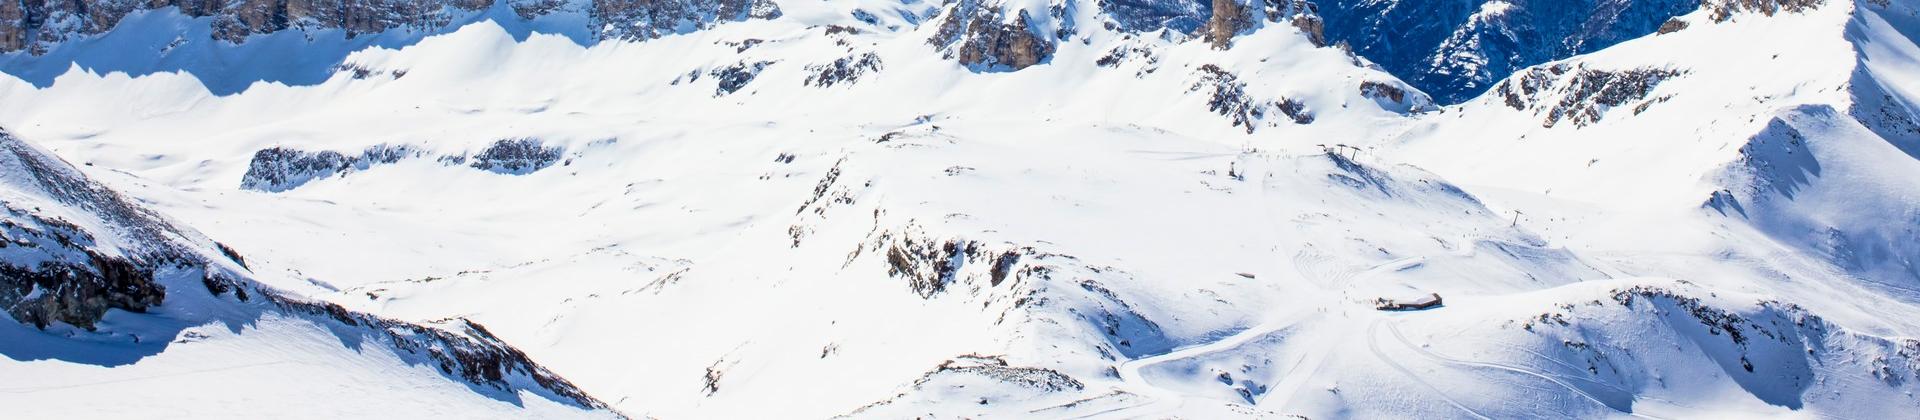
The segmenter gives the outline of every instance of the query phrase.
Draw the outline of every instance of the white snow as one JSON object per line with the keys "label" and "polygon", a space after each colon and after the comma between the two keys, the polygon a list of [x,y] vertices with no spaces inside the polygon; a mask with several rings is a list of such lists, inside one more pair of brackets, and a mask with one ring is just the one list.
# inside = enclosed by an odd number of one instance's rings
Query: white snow
{"label": "white snow", "polygon": [[[1315,48],[1290,25],[1271,25],[1236,40],[1233,49],[1110,32],[1085,22],[1048,63],[1013,72],[972,73],[927,46],[934,25],[828,36],[819,26],[868,1],[787,7],[787,18],[740,23],[643,42],[582,43],[484,20],[397,48],[358,49],[343,60],[375,74],[290,84],[262,83],[219,94],[199,73],[103,74],[70,67],[48,86],[0,77],[0,126],[83,166],[87,174],[240,251],[260,282],[353,309],[413,322],[467,317],[627,416],[664,418],[999,417],[1095,418],[1268,416],[1347,417],[1897,417],[1920,407],[1920,276],[1911,271],[1920,204],[1914,138],[1887,138],[1846,114],[1867,81],[1903,107],[1920,100],[1913,6],[1833,1],[1807,14],[1754,15],[1641,39],[1558,63],[1607,72],[1651,68],[1679,72],[1587,126],[1541,124],[1557,92],[1520,111],[1496,94],[1432,112],[1416,92],[1397,104],[1361,96],[1361,81],[1400,83],[1333,48]],[[581,414],[535,397],[518,406],[475,392],[381,350],[343,351],[336,337],[304,320],[267,318],[241,330],[188,328],[163,352],[112,368],[45,360],[0,360],[0,389],[0,404],[37,409],[26,414],[404,417],[542,417]],[[269,193],[238,188],[256,151],[272,147],[351,154],[380,144],[414,146],[426,154]],[[1300,100],[1316,117],[1310,125],[1269,114],[1251,134],[1210,110],[1199,67],[1209,63],[1234,73],[1255,101]],[[561,147],[564,162],[519,176],[486,171],[436,158],[471,155],[510,137]],[[807,67],[873,51],[884,65],[847,85],[806,87]],[[716,96],[713,68],[773,61],[738,92]],[[1804,136],[1792,155],[1752,146],[1776,117]],[[1378,312],[1374,301],[1440,294],[1446,305],[1424,311]],[[1814,160],[1790,198],[1768,188],[1802,173],[1759,171]],[[1105,69],[1094,62],[1123,45],[1152,52]],[[1706,205],[1722,189],[1734,194],[1747,213],[1718,211]],[[139,395],[122,405],[76,406],[103,396]],[[220,68],[240,80],[277,70]],[[744,52],[728,42],[765,40]]]}

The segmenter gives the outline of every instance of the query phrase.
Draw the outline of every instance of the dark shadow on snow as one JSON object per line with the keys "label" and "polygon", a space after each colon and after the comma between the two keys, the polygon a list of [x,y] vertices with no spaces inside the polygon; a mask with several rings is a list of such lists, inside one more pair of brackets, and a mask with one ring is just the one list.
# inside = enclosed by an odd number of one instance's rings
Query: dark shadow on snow
{"label": "dark shadow on snow", "polygon": [[123,73],[133,77],[176,72],[192,74],[213,94],[223,96],[241,92],[258,82],[298,86],[314,85],[329,80],[349,54],[372,48],[398,49],[416,44],[428,36],[449,33],[470,24],[492,21],[521,43],[536,33],[563,36],[582,47],[596,43],[583,16],[550,14],[531,21],[518,17],[506,2],[497,2],[492,8],[457,17],[442,29],[418,30],[399,28],[380,33],[351,36],[339,29],[309,31],[292,29],[252,36],[238,44],[212,38],[211,17],[196,18],[184,15],[174,8],[136,11],[123,18],[113,29],[99,35],[76,38],[38,56],[22,51],[0,55],[0,71],[45,89],[74,68],[97,74]]}

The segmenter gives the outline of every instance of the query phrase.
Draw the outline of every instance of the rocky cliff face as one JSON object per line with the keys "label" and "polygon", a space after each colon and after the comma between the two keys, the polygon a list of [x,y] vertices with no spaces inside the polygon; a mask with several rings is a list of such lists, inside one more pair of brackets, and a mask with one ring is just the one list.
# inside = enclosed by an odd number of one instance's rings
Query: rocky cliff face
{"label": "rocky cliff face", "polygon": [[[939,30],[927,41],[945,55],[978,70],[1016,70],[1047,61],[1058,43],[1074,33],[1071,2],[1053,2],[1048,9],[1017,9],[1013,4],[974,0],[954,1],[939,23]],[[1318,45],[1323,43],[1322,21],[1315,13],[1315,5],[1305,0],[1177,0],[1173,1],[1100,1],[1101,17],[1108,29],[1126,32],[1151,32],[1165,30],[1178,34],[1202,38],[1218,49],[1228,49],[1233,38],[1269,23],[1283,22],[1297,27]]]}
{"label": "rocky cliff face", "polygon": [[[337,305],[288,296],[252,280],[237,252],[172,223],[86,176],[67,163],[0,130],[0,306],[11,319],[42,330],[66,325],[81,329],[66,336],[94,333],[100,324],[125,332],[162,323],[158,318],[195,325],[224,321],[218,314],[270,312],[333,324],[338,334],[350,334],[435,366],[449,379],[503,391],[549,393],[563,402],[590,408],[606,408],[604,404],[500,340],[480,325],[464,319],[411,323],[347,310]],[[105,316],[113,309],[136,314],[174,306],[182,307],[152,318],[130,322]],[[488,151],[512,159],[517,153]]]}
{"label": "rocky cliff face", "polygon": [[1549,66],[1531,68],[1497,85],[1494,90],[1508,107],[1542,116],[1542,126],[1550,128],[1567,121],[1575,127],[1583,127],[1600,121],[1610,109],[1634,104],[1633,113],[1637,114],[1666,99],[1650,96],[1659,83],[1680,74],[1673,70],[1654,68],[1612,71],[1587,68],[1583,65],[1556,64]]}
{"label": "rocky cliff face", "polygon": [[[1821,1],[1817,0],[1226,0],[1115,0],[1098,2],[1101,22],[1111,29],[1132,32],[1169,31],[1197,36],[1219,48],[1229,47],[1233,37],[1270,22],[1294,25],[1317,43],[1343,43],[1446,104],[1479,95],[1501,79],[1525,67],[1599,49],[1638,36],[1677,29],[1669,18],[1705,6],[1715,20],[1726,20],[1741,10],[1767,14],[1806,10]],[[595,39],[637,41],[710,28],[722,22],[779,18],[783,13],[773,0],[25,0],[0,3],[0,52],[43,53],[60,43],[109,31],[132,12],[171,8],[187,16],[210,19],[212,39],[242,43],[250,36],[288,30],[341,30],[350,37],[396,30],[432,31],[490,9],[504,7],[525,20],[556,14],[580,14]],[[1047,61],[1060,41],[1073,32],[1072,1],[1051,1],[1042,8],[1023,8],[995,0],[958,0],[935,23],[940,29],[928,42],[950,58],[980,69],[1016,70]]]}
{"label": "rocky cliff face", "polygon": [[1003,5],[983,5],[979,0],[962,0],[955,3],[945,14],[935,35],[927,42],[946,56],[979,71],[1009,71],[1022,69],[1049,60],[1056,48],[1055,38],[1065,36],[1065,32],[1048,35],[1035,26],[1031,16],[1026,10],[1018,10],[1011,21],[1007,20]]}
{"label": "rocky cliff face", "polygon": [[1736,13],[1747,12],[1771,16],[1777,13],[1802,13],[1813,9],[1824,3],[1824,0],[1701,0],[1701,6],[1707,10],[1709,18],[1717,22],[1729,21]]}
{"label": "rocky cliff face", "polygon": [[1324,45],[1323,21],[1316,13],[1317,6],[1304,0],[1253,0],[1244,5],[1237,0],[1212,0],[1212,13],[1201,33],[1216,49],[1227,49],[1233,37],[1256,28],[1263,23],[1284,22],[1296,27],[1317,45]]}
{"label": "rocky cliff face", "polygon": [[1168,29],[1181,33],[1190,33],[1198,30],[1212,17],[1213,3],[1209,0],[1110,0],[1100,2],[1101,11],[1113,20],[1114,29],[1136,32],[1148,32],[1161,29]]}
{"label": "rocky cliff face", "polygon": [[242,43],[248,36],[290,29],[342,29],[350,35],[373,33],[396,29],[428,29],[447,25],[455,14],[486,9],[493,6],[493,0],[240,0],[228,2],[208,0],[25,0],[0,4],[0,51],[27,50],[38,53],[53,45],[73,38],[102,33],[111,29],[130,13],[145,10],[173,8],[188,16],[212,18],[213,38]]}
{"label": "rocky cliff face", "polygon": [[655,38],[666,35],[710,28],[718,23],[751,19],[770,19],[779,17],[782,13],[778,6],[770,0],[593,0],[588,12],[592,20],[592,27],[602,39],[642,40]]}
{"label": "rocky cliff face", "polygon": [[227,2],[208,0],[25,0],[0,3],[0,52],[27,51],[38,54],[61,42],[109,31],[131,12],[172,8],[187,16],[211,18],[212,38],[237,43],[244,42],[249,36],[291,29],[311,30],[342,29],[349,37],[398,29],[429,30],[446,27],[457,18],[500,6],[506,7],[525,20],[557,13],[576,13],[588,16],[590,28],[600,39],[643,40],[669,34],[709,28],[720,22],[779,17],[782,12],[771,0],[532,0],[237,0]]}
{"label": "rocky cliff face", "polygon": [[[140,313],[163,302],[165,288],[154,281],[154,270],[161,265],[183,264],[192,259],[191,253],[167,238],[180,234],[160,219],[111,190],[82,178],[75,169],[38,151],[6,133],[0,131],[0,306],[15,320],[44,328],[56,322],[90,330],[110,308]],[[51,211],[53,206],[70,207],[80,211]],[[110,226],[109,232],[97,232],[93,226]]]}
{"label": "rocky cliff face", "polygon": [[1131,32],[1151,32],[1163,29],[1182,34],[1191,34],[1207,40],[1217,48],[1226,48],[1234,36],[1248,32],[1265,23],[1282,22],[1298,27],[1318,44],[1322,42],[1322,21],[1316,14],[1317,5],[1307,0],[1117,0],[1100,2],[1101,12],[1111,21],[1110,28]]}
{"label": "rocky cliff face", "polygon": [[382,144],[367,148],[355,155],[330,150],[310,151],[280,147],[273,147],[256,151],[241,179],[241,189],[269,192],[281,192],[293,189],[312,181],[334,177],[342,177],[377,166],[397,163],[403,160],[431,158],[447,166],[461,166],[508,175],[523,175],[549,167],[565,158],[563,148],[548,145],[538,139],[526,138],[499,139],[477,153],[433,155],[418,147],[404,144]]}
{"label": "rocky cliff face", "polygon": [[[1328,42],[1349,44],[1354,50],[1444,103],[1457,103],[1476,96],[1492,87],[1494,83],[1525,67],[1592,51],[1657,31],[1669,18],[1697,9],[1703,2],[1696,0],[1320,0],[1318,14],[1324,18]],[[1773,0],[1734,0],[1721,3],[1767,3]]]}

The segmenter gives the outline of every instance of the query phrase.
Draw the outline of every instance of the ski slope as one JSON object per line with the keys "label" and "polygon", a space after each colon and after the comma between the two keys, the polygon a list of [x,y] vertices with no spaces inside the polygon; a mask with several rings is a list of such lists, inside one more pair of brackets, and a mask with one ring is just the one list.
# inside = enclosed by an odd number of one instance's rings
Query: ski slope
{"label": "ski slope", "polygon": [[[244,44],[194,43],[181,57],[264,54],[246,66],[201,62],[86,64],[208,23],[165,11],[142,12],[114,31],[40,55],[0,59],[0,127],[186,233],[168,237],[260,290],[322,310],[296,310],[239,300],[200,283],[202,271],[178,271],[154,311],[107,310],[105,328],[5,326],[0,397],[28,417],[193,417],[1066,418],[1563,418],[1895,418],[1920,408],[1920,250],[1909,241],[1920,217],[1916,6],[1910,1],[1757,2],[1768,9],[1689,12],[1683,28],[1518,70],[1476,99],[1445,107],[1342,47],[1316,45],[1311,26],[1273,20],[1243,27],[1223,50],[1200,33],[1103,25],[1113,13],[1090,1],[910,3],[874,22],[849,21],[849,9],[882,10],[875,1],[780,4],[782,17],[715,24],[652,39],[588,41],[563,14],[525,22],[499,6],[433,30],[348,39],[335,32],[265,34]],[[1057,42],[1045,61],[1019,69],[964,64],[933,40],[962,4],[1029,16],[1029,32]],[[528,368],[494,387],[450,372],[383,331],[436,331],[523,358]],[[76,360],[77,343],[130,341],[138,333],[142,351],[107,363]],[[1375,301],[1434,295],[1446,304],[1419,311],[1379,312]],[[136,250],[151,238],[97,244]]]}

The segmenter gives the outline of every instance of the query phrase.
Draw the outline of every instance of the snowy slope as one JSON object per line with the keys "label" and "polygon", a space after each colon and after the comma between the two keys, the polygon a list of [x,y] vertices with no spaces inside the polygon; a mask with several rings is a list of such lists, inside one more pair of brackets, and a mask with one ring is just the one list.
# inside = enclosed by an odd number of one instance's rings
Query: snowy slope
{"label": "snowy slope", "polygon": [[[1000,2],[781,2],[782,17],[702,26],[649,39],[593,41],[539,32],[514,19],[480,20],[389,45],[314,40],[339,66],[179,67],[189,72],[106,73],[14,56],[21,80],[0,80],[0,122],[115,190],[243,254],[248,288],[305,304],[286,307],[199,294],[198,272],[183,271],[148,315],[108,311],[107,337],[135,322],[165,322],[175,343],[135,361],[88,367],[57,344],[18,345],[1,375],[45,381],[0,387],[77,394],[95,386],[143,389],[149,381],[228,384],[267,401],[356,417],[541,417],[571,415],[599,400],[626,416],[666,418],[1141,417],[1896,417],[1920,407],[1920,301],[1914,276],[1915,166],[1914,4],[1755,2],[1683,15],[1686,28],[1519,70],[1474,100],[1438,109],[1417,90],[1336,47],[1320,47],[1312,20],[1186,21],[1192,3]],[[500,387],[474,385],[405,350],[341,351],[342,335],[403,348],[409,325],[523,354],[529,368]],[[274,372],[409,390],[350,405],[297,396],[367,389],[267,381],[249,368],[284,357]],[[251,408],[205,410],[183,391],[136,399],[135,409],[251,417]],[[1390,312],[1378,303],[1444,296],[1434,310]],[[291,53],[251,43],[207,45],[208,54]],[[117,411],[34,405],[47,415],[113,416]],[[247,84],[291,68],[310,73],[295,84]],[[210,260],[225,258],[203,239],[181,246]],[[152,22],[191,25],[197,20],[150,12]],[[228,329],[203,307],[240,314]],[[97,42],[133,42],[146,36],[107,34]],[[527,384],[547,373],[570,386]],[[568,401],[565,388],[598,400]]]}
{"label": "snowy slope", "polygon": [[[1920,281],[1908,262],[1919,256],[1900,242],[1917,211],[1905,175],[1915,169],[1913,96],[1905,90],[1915,45],[1893,22],[1910,22],[1915,10],[1905,3],[1852,5],[1841,3],[1800,14],[1743,13],[1728,23],[1695,25],[1686,30],[1632,42],[1600,53],[1534,68],[1502,83],[1485,97],[1434,116],[1431,122],[1416,124],[1394,141],[1406,144],[1393,149],[1457,181],[1539,193],[1625,214],[1711,213],[1717,223],[1747,225],[1871,283],[1879,283],[1909,298]],[[1764,48],[1730,49],[1703,59],[1698,51],[1727,43],[1768,46]],[[1710,12],[1700,11],[1686,18],[1706,22]]]}
{"label": "snowy slope", "polygon": [[0,133],[0,149],[4,149],[4,245],[0,247],[0,297],[9,321],[0,327],[8,379],[4,393],[13,414],[27,417],[192,415],[198,407],[220,407],[218,415],[235,417],[272,416],[410,415],[506,417],[537,413],[548,416],[610,417],[604,405],[499,341],[475,323],[452,319],[428,325],[408,324],[289,296],[249,281],[241,257],[85,178],[75,168],[8,134]]}

